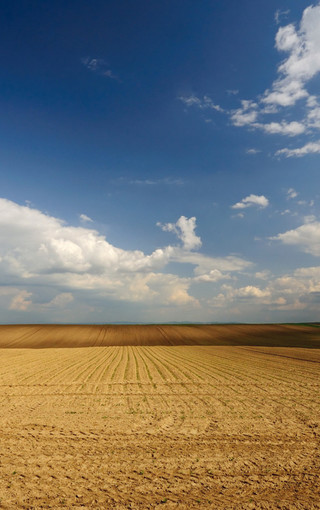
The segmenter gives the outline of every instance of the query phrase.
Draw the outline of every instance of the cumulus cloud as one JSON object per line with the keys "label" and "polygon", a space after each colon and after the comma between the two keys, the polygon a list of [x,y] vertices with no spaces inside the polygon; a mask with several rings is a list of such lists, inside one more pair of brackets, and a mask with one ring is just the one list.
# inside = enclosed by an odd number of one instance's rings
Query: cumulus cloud
{"label": "cumulus cloud", "polygon": [[293,157],[300,157],[304,156],[308,154],[319,154],[320,152],[320,140],[316,142],[310,142],[299,148],[292,149],[286,148],[281,149],[276,152],[277,157],[278,156],[282,156],[282,155],[288,158]]}
{"label": "cumulus cloud", "polygon": [[241,100],[241,107],[232,111],[231,114],[231,119],[234,125],[241,127],[248,125],[254,124],[258,117],[258,105],[255,101],[249,100]]}
{"label": "cumulus cloud", "polygon": [[[280,63],[277,69],[277,78],[258,96],[254,99],[242,99],[238,108],[227,110],[214,103],[208,95],[201,97],[194,95],[182,96],[178,98],[187,108],[194,107],[208,112],[212,110],[226,113],[234,126],[250,128],[252,130],[259,130],[269,135],[279,135],[293,138],[299,136],[313,136],[314,132],[320,130],[320,105],[318,96],[311,94],[308,90],[308,84],[320,71],[320,3],[305,8],[298,26],[292,23],[278,28],[275,37],[275,48],[284,58]],[[320,152],[320,142],[309,141],[299,148],[284,148],[277,151],[276,156],[293,157],[301,157],[307,154]],[[289,11],[276,10],[275,19],[277,24],[288,15]],[[229,95],[239,91],[228,90]],[[297,116],[297,112],[304,112],[299,114],[300,118],[289,118]],[[211,122],[211,118],[206,118],[204,122]],[[249,150],[247,154],[254,154],[253,150]],[[300,108],[294,108],[298,103]]]}
{"label": "cumulus cloud", "polygon": [[17,295],[13,297],[9,306],[10,311],[11,310],[15,310],[24,311],[28,309],[32,303],[33,302],[29,299],[32,294],[32,293],[25,290],[20,291]]}
{"label": "cumulus cloud", "polygon": [[254,276],[258,279],[266,280],[270,279],[271,275],[271,272],[268,270],[264,270],[262,271],[256,272]]}
{"label": "cumulus cloud", "polygon": [[228,273],[224,273],[217,269],[214,269],[210,271],[199,275],[194,278],[194,281],[208,283],[217,282],[221,280],[230,279],[231,277]]}
{"label": "cumulus cloud", "polygon": [[310,96],[305,87],[306,83],[320,71],[320,5],[308,7],[304,10],[299,29],[292,24],[279,28],[276,36],[275,47],[280,51],[288,53],[288,57],[281,63],[278,69],[279,77],[273,84],[270,90],[266,91],[263,98],[263,102],[270,104],[277,104],[281,106],[291,106],[301,99]]}
{"label": "cumulus cloud", "polygon": [[295,229],[289,230],[283,233],[277,235],[270,238],[272,240],[277,240],[282,242],[283,244],[296,246],[305,252],[311,254],[315,256],[320,256],[320,222],[314,221],[314,217],[308,217],[306,222],[302,225]]}
{"label": "cumulus cloud", "polygon": [[287,198],[289,199],[293,199],[297,197],[298,196],[298,192],[293,188],[289,188],[287,191]]}
{"label": "cumulus cloud", "polygon": [[253,206],[257,206],[261,208],[265,208],[269,205],[269,201],[266,197],[262,195],[259,196],[257,195],[252,194],[244,198],[239,202],[231,206],[232,209],[242,209],[247,208]]}
{"label": "cumulus cloud", "polygon": [[[215,297],[210,300],[210,305],[214,308],[231,310],[235,305],[242,316],[250,316],[252,312],[254,318],[261,313],[263,318],[270,312],[286,313],[293,312],[294,314],[299,311],[305,314],[300,316],[315,317],[318,312],[320,296],[320,267],[304,267],[295,269],[293,272],[278,277],[256,273],[256,278],[268,280],[264,287],[251,284],[238,287],[235,285],[227,284],[221,285],[221,292]],[[297,315],[292,315],[293,319],[297,321]]]}
{"label": "cumulus cloud", "polygon": [[243,298],[264,298],[270,296],[270,291],[268,290],[262,290],[258,287],[250,285],[243,287],[235,290],[234,295],[235,296]]}
{"label": "cumulus cloud", "polygon": [[255,127],[261,129],[267,133],[272,134],[279,134],[292,137],[304,133],[306,130],[306,126],[301,122],[294,121],[290,122],[280,121],[282,122],[256,123],[252,125]]}
{"label": "cumulus cloud", "polygon": [[195,234],[196,222],[196,217],[186,218],[185,216],[181,216],[176,223],[169,223],[161,224],[159,221],[157,224],[162,230],[175,233],[179,239],[183,242],[183,245],[186,250],[191,250],[196,249],[201,247],[202,243],[200,238]]}
{"label": "cumulus cloud", "polygon": [[[72,227],[60,219],[46,214],[34,208],[20,205],[5,199],[0,199],[0,280],[7,285],[5,297],[0,286],[0,294],[7,303],[11,310],[40,310],[62,309],[67,306],[72,305],[79,293],[92,292],[101,300],[108,299],[150,304],[182,306],[199,306],[198,300],[190,294],[190,286],[201,281],[215,282],[218,278],[229,278],[229,273],[240,271],[251,264],[247,261],[236,256],[210,257],[196,251],[201,247],[201,239],[195,234],[196,218],[182,216],[174,223],[160,224],[163,230],[175,233],[180,241],[180,245],[157,248],[148,255],[140,250],[124,250],[113,245],[96,230],[85,226]],[[194,266],[193,276],[183,277],[161,271],[171,262]],[[47,294],[56,296],[48,302],[44,296],[32,302],[28,288],[49,289]]]}
{"label": "cumulus cloud", "polygon": [[[316,5],[311,5],[304,10],[299,26],[291,23],[278,29],[275,38],[275,48],[281,53],[285,55],[277,70],[278,77],[263,94],[254,100],[250,99],[241,101],[241,107],[230,112],[231,121],[235,126],[261,130],[269,135],[276,134],[292,137],[311,134],[315,130],[320,129],[320,107],[317,96],[310,94],[307,88],[308,83],[320,72],[320,3]],[[320,153],[320,142],[308,142],[302,147],[293,149],[285,148],[277,151],[277,156],[294,157],[303,156],[310,153]],[[283,118],[283,112],[289,112],[298,102],[304,109],[304,113],[301,119],[288,120]],[[275,15],[276,24],[280,19],[288,14],[287,10],[282,12],[278,10]],[[277,115],[277,119],[269,121],[266,116]],[[292,114],[296,114],[294,109]]]}

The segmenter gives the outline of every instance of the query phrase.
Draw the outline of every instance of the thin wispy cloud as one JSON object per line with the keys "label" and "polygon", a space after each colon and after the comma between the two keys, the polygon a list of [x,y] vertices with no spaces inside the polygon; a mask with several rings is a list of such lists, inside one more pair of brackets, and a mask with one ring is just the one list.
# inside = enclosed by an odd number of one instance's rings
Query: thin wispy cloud
{"label": "thin wispy cloud", "polygon": [[118,77],[109,67],[107,63],[104,59],[100,58],[85,57],[81,59],[82,64],[90,71],[91,71],[105,77],[119,81],[120,81]]}
{"label": "thin wispy cloud", "polygon": [[259,153],[262,152],[258,149],[252,148],[250,148],[246,150],[246,153],[250,155],[254,155]]}
{"label": "thin wispy cloud", "polygon": [[124,185],[141,186],[148,186],[152,187],[159,186],[182,186],[187,183],[184,179],[180,178],[167,177],[155,179],[154,178],[136,179],[130,179],[125,177],[121,177],[113,181],[114,184]]}
{"label": "thin wispy cloud", "polygon": [[276,152],[276,156],[285,156],[286,158],[297,157],[302,157],[308,154],[320,154],[320,141],[316,142],[309,142],[302,146],[298,148],[293,149],[285,148],[281,149]]}
{"label": "thin wispy cloud", "polygon": [[222,113],[225,110],[219,105],[214,103],[210,97],[206,95],[204,95],[202,99],[194,95],[190,95],[192,96],[179,96],[178,98],[185,106],[190,107],[196,106],[197,107],[202,110],[214,110]]}
{"label": "thin wispy cloud", "polygon": [[274,19],[277,25],[280,24],[282,20],[287,19],[288,15],[289,15],[290,11],[289,9],[281,11],[280,9],[277,9],[274,16]]}
{"label": "thin wispy cloud", "polygon": [[80,214],[79,217],[81,222],[85,223],[89,223],[94,221],[90,218],[90,217],[85,214]]}

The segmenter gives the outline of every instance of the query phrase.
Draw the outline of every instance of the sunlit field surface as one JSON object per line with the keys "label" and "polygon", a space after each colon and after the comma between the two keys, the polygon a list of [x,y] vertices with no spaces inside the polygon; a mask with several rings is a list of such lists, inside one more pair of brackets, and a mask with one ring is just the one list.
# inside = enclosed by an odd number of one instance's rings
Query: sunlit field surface
{"label": "sunlit field surface", "polygon": [[199,508],[249,509],[258,508],[309,509],[320,508],[320,413],[320,329],[316,326],[165,326],[63,327],[35,326],[13,327],[2,326],[0,330],[0,402],[1,457],[0,462],[0,509],[67,508],[127,509],[170,508],[188,509]]}

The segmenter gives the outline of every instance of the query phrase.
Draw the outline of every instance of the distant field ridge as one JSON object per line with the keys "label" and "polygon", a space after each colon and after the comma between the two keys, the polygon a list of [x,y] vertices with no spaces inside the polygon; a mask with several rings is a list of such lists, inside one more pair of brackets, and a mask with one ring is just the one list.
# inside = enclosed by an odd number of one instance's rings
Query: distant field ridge
{"label": "distant field ridge", "polygon": [[193,324],[148,325],[9,325],[0,325],[0,348],[56,348],[118,346],[138,346],[217,345],[228,345],[232,346],[245,345],[295,347],[320,348],[320,328],[314,323],[309,325],[303,324]]}

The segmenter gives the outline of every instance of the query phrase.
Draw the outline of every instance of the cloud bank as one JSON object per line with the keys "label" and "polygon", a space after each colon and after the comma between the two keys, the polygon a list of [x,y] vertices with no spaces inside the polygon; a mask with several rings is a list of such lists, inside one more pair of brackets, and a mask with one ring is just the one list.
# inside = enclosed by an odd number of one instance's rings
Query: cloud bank
{"label": "cloud bank", "polygon": [[[313,320],[318,309],[320,290],[319,282],[320,266],[300,267],[281,275],[274,275],[264,267],[258,268],[246,259],[232,253],[223,257],[212,257],[200,252],[202,241],[196,230],[196,217],[181,216],[175,223],[157,223],[163,231],[176,236],[176,244],[169,244],[148,254],[140,250],[125,250],[115,246],[96,230],[87,226],[72,226],[33,207],[18,204],[3,198],[0,203],[0,321],[5,322],[35,322],[42,318],[46,321],[112,321],[115,313],[123,317],[117,310],[129,310],[140,305],[140,313],[154,321],[169,320],[214,320],[229,321],[231,316],[233,320],[268,320],[268,312],[274,321],[277,313],[284,320],[289,320],[291,313],[293,320]],[[290,246],[316,257],[320,257],[320,224],[315,217],[309,215],[301,226],[273,236],[270,240]],[[249,195],[235,205],[238,210],[248,207],[266,207],[269,201],[262,195]],[[291,187],[287,192],[288,198],[296,198],[296,192]],[[105,312],[111,307],[112,311],[106,320]],[[134,312],[132,320],[140,320]]]}
{"label": "cloud bank", "polygon": [[[202,243],[200,237],[195,234],[196,218],[182,216],[174,223],[159,224],[164,231],[171,232],[177,236],[178,244],[156,249],[148,255],[139,250],[124,250],[113,245],[96,230],[82,226],[75,227],[67,224],[61,219],[48,215],[34,208],[23,206],[3,198],[0,203],[0,277],[10,298],[9,309],[24,311],[33,309],[32,295],[34,287],[48,289],[55,295],[49,300],[41,299],[41,309],[67,306],[74,302],[74,295],[80,292],[92,293],[101,300],[109,298],[115,301],[123,301],[159,304],[165,306],[199,306],[199,300],[190,293],[190,286],[203,281],[212,282],[218,279],[229,278],[230,272],[235,272],[250,266],[249,262],[239,257],[229,256],[222,258],[209,257],[197,251]],[[193,274],[185,277],[163,271],[172,261],[183,265],[191,264],[194,269]],[[86,216],[82,215],[82,221],[90,222]]]}

